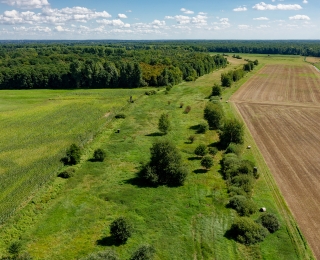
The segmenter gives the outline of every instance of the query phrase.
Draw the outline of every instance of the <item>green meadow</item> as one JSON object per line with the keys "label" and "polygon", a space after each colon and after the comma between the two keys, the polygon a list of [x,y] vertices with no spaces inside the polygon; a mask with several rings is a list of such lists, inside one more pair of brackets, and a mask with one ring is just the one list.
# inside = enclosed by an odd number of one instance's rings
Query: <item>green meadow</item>
{"label": "green meadow", "polygon": [[[218,141],[217,132],[211,130],[203,134],[196,133],[196,127],[203,119],[203,111],[214,82],[219,83],[222,70],[204,76],[193,82],[183,83],[174,87],[167,94],[163,88],[152,96],[143,95],[145,89],[128,90],[20,91],[1,91],[0,119],[3,123],[0,154],[1,162],[1,213],[9,202],[17,207],[25,205],[10,218],[5,218],[0,231],[0,255],[6,255],[8,246],[14,241],[21,241],[23,251],[27,251],[36,259],[80,259],[91,253],[109,249],[115,251],[121,259],[129,259],[131,255],[140,245],[151,244],[156,250],[156,259],[314,259],[309,247],[301,234],[249,132],[246,130],[244,147],[251,145],[252,149],[243,149],[242,157],[255,161],[261,175],[255,186],[253,198],[257,205],[277,215],[281,222],[280,230],[268,236],[262,243],[251,246],[245,246],[230,239],[226,234],[236,217],[236,212],[226,207],[229,199],[225,182],[220,173],[221,150],[214,158],[214,166],[208,171],[204,171],[193,151],[200,142],[209,145]],[[141,165],[149,160],[149,149],[154,141],[163,138],[171,139],[179,149],[189,170],[187,181],[182,187],[161,186],[156,188],[144,186],[136,177]],[[227,117],[240,117],[232,104],[225,102],[238,88],[265,64],[275,62],[293,64],[302,63],[301,57],[254,55],[240,55],[245,58],[258,59],[261,63],[256,69],[223,93],[222,101]],[[59,160],[72,141],[83,146],[82,162],[77,166],[75,176],[69,179],[55,178],[62,166]],[[109,233],[109,224],[119,216],[125,216],[133,226],[133,234],[124,245],[115,245]],[[160,136],[157,126],[159,117],[164,112],[169,114],[173,129],[165,136]],[[103,163],[90,160],[97,147],[106,150],[107,157]],[[118,110],[126,115],[126,119],[113,119]],[[193,144],[188,141],[189,135],[197,136]],[[126,102],[131,94],[136,101],[130,104]],[[192,107],[189,113],[183,113],[186,106]],[[230,65],[225,70],[231,69],[241,65]],[[255,213],[251,218],[256,219],[259,213]]]}

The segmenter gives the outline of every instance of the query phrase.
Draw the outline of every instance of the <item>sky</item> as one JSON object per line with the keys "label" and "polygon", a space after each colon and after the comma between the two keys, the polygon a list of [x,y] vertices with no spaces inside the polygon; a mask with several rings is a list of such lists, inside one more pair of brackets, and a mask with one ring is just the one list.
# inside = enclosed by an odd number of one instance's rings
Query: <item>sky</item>
{"label": "sky", "polygon": [[41,40],[77,40],[100,39],[143,40],[192,39],[320,39],[320,0],[266,0],[262,3],[258,0],[134,0],[8,0],[0,0],[0,40],[24,40],[28,39]]}

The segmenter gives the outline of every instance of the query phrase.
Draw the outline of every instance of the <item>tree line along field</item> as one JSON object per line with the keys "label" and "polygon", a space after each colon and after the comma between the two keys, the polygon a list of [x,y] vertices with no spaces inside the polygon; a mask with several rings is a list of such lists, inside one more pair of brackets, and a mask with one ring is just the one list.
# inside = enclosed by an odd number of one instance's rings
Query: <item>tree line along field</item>
{"label": "tree line along field", "polygon": [[[125,104],[130,95],[136,97],[147,90],[83,90],[55,92],[51,91],[20,91],[23,97],[15,100],[8,98],[6,111],[13,110],[19,119],[24,118],[27,124],[27,115],[40,113],[44,121],[36,126],[44,132],[48,132],[50,113],[53,109],[52,102],[76,102],[75,110],[70,109],[63,112],[64,106],[59,106],[59,118],[63,115],[65,127],[56,131],[59,140],[65,137],[65,142],[57,145],[62,149],[51,150],[52,154],[61,153],[56,157],[62,157],[67,146],[72,142],[88,141],[77,138],[82,131],[84,137],[89,132],[102,126],[101,131],[89,144],[85,145],[85,154],[73,177],[69,179],[56,178],[37,193],[27,205],[1,226],[0,254],[5,254],[8,244],[18,240],[22,241],[24,250],[28,251],[35,259],[80,259],[90,253],[112,248],[123,259],[128,259],[132,252],[140,245],[146,243],[153,245],[156,250],[156,259],[313,259],[308,247],[301,238],[289,211],[279,209],[286,206],[275,195],[277,188],[267,183],[264,176],[269,174],[263,160],[258,159],[259,154],[248,132],[245,138],[245,145],[252,145],[252,150],[243,149],[242,156],[249,159],[255,158],[262,177],[257,182],[257,186],[253,194],[254,201],[279,217],[281,224],[281,229],[258,245],[246,246],[229,239],[226,234],[236,216],[234,211],[226,207],[229,199],[226,184],[219,172],[222,152],[218,153],[214,159],[214,165],[210,171],[204,172],[194,154],[195,147],[201,143],[216,143],[219,137],[215,131],[208,131],[204,134],[196,134],[195,127],[203,119],[203,110],[207,102],[213,83],[220,81],[221,70],[199,78],[198,80],[174,86],[167,94],[162,90],[151,96],[143,95],[121,111],[127,115],[125,119],[113,120],[104,125],[107,120],[104,116],[109,112],[116,111],[121,103]],[[140,162],[146,162],[149,158],[149,148],[154,141],[162,138],[158,132],[157,125],[158,119],[163,112],[167,112],[172,122],[172,129],[167,135],[177,146],[182,154],[182,158],[189,168],[188,178],[184,186],[178,187],[161,186],[156,188],[141,186],[136,180],[136,174],[139,170]],[[126,216],[134,225],[134,234],[125,245],[115,246],[110,238],[108,226],[118,216]],[[103,148],[107,154],[105,162],[94,162],[89,160],[96,148]],[[223,108],[229,116],[233,115],[231,104],[224,102],[236,88],[232,87],[223,93]],[[248,75],[237,83],[238,87],[253,75]],[[191,144],[188,140],[189,135],[196,135],[196,140]],[[74,127],[69,137],[64,135],[70,127]],[[91,122],[90,128],[85,129],[84,121]],[[183,109],[189,105],[192,109],[186,114]],[[34,99],[35,93],[39,93],[40,99]],[[24,113],[29,104],[30,113]],[[231,65],[226,70],[236,67],[240,65]],[[9,125],[13,117],[7,119]],[[79,120],[80,114],[86,117]],[[101,95],[106,99],[96,98]],[[259,213],[253,215],[254,220]],[[182,102],[184,107],[180,108]]]}
{"label": "tree line along field", "polygon": [[318,144],[320,140],[319,132],[320,98],[320,74],[313,66],[304,64],[290,65],[286,64],[278,65],[267,65],[262,69],[245,84],[241,88],[231,99],[234,103],[244,119],[265,159],[282,193],[298,223],[303,233],[306,237],[316,257],[320,257],[319,243],[320,239],[318,227],[320,222],[319,217],[320,213],[318,205],[320,199],[318,191],[320,185],[319,178],[319,149]]}

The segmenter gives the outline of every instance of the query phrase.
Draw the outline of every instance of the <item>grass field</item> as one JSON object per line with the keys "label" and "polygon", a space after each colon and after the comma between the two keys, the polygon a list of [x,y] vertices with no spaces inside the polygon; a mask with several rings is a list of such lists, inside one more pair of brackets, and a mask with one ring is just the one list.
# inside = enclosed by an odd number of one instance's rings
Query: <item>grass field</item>
{"label": "grass field", "polygon": [[84,145],[98,133],[100,129],[110,118],[103,116],[107,113],[113,113],[127,104],[130,95],[139,96],[144,90],[94,90],[86,91],[82,90],[68,91],[39,90],[33,91],[6,91],[2,90],[0,100],[1,135],[0,140],[1,147],[0,154],[0,186],[1,190],[0,199],[0,223],[6,220],[19,206],[28,197],[42,185],[52,178],[61,165],[59,161],[63,156],[67,147],[73,142]]}
{"label": "grass field", "polygon": [[[195,82],[184,83],[176,86],[166,95],[162,90],[153,96],[144,96],[124,109],[126,119],[110,121],[86,148],[82,162],[73,178],[66,180],[58,178],[42,189],[38,193],[26,206],[3,225],[1,231],[0,251],[3,255],[12,241],[21,240],[25,250],[37,259],[78,259],[90,253],[110,248],[117,252],[123,259],[128,259],[132,253],[139,245],[147,243],[156,247],[156,259],[313,259],[311,251],[303,239],[275,184],[267,167],[248,131],[246,133],[245,145],[252,145],[252,150],[243,149],[243,157],[255,160],[262,176],[257,183],[253,197],[258,206],[267,207],[268,211],[276,214],[281,219],[281,229],[273,235],[269,235],[263,243],[248,247],[237,243],[224,236],[236,216],[234,211],[226,208],[228,197],[225,183],[219,172],[220,167],[221,151],[215,158],[215,166],[207,173],[201,168],[199,160],[194,158],[193,151],[199,143],[210,144],[217,141],[218,137],[215,131],[210,131],[205,134],[196,134],[194,129],[203,117],[203,110],[214,82],[220,82],[220,70],[200,78]],[[186,184],[178,188],[161,187],[155,188],[141,186],[135,177],[141,163],[149,159],[149,149],[153,141],[160,138],[157,128],[158,117],[164,112],[168,111],[173,127],[167,138],[172,139],[182,153],[183,159],[190,171]],[[134,226],[134,234],[125,245],[118,246],[114,245],[109,233],[109,224],[118,216],[126,216]],[[235,116],[236,111],[231,103],[225,103],[236,89],[255,73],[249,74],[232,88],[225,92],[223,98],[225,112],[229,116]],[[264,57],[249,56],[256,57],[261,63],[257,70],[267,63],[277,62],[297,63],[297,57]],[[102,148],[107,151],[107,159],[101,163],[89,161],[95,148]],[[103,118],[104,113],[108,112],[115,102],[101,109],[97,118]],[[184,108],[180,108],[181,101],[186,106],[191,105],[190,114],[183,113]],[[196,135],[196,141],[191,145],[186,138],[192,134]],[[71,111],[68,119],[77,121],[74,117]],[[109,96],[112,90],[104,90],[105,95]],[[105,125],[104,121],[97,123],[96,127]],[[78,128],[86,133],[79,122]],[[241,64],[233,64],[228,69]],[[67,144],[74,139],[69,137]],[[120,134],[114,132],[121,128]],[[123,95],[124,104],[127,97]],[[257,213],[252,217],[257,219]],[[82,90],[82,93],[91,92]],[[18,99],[16,103],[22,102]]]}

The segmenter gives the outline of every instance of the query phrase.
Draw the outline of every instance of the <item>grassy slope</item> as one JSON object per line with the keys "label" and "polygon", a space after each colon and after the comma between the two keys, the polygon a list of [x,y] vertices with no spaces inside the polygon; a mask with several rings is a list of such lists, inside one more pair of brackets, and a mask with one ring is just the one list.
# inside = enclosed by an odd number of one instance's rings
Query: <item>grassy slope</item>
{"label": "grassy slope", "polygon": [[[195,132],[190,128],[201,121],[205,100],[209,93],[214,81],[219,82],[220,72],[216,72],[191,83],[185,83],[174,87],[167,96],[162,92],[150,97],[145,96],[129,108],[126,113],[128,117],[124,120],[112,121],[93,142],[84,157],[88,160],[94,148],[101,147],[107,151],[108,157],[104,163],[83,162],[75,177],[69,180],[56,179],[50,187],[41,191],[31,203],[6,225],[2,228],[0,245],[3,253],[9,241],[13,241],[21,237],[27,250],[39,259],[75,259],[94,251],[112,247],[125,259],[142,243],[153,244],[157,250],[157,259],[305,259],[310,257],[309,249],[299,253],[290,237],[298,238],[297,233],[291,233],[286,218],[282,218],[282,229],[275,234],[268,237],[265,242],[253,247],[246,247],[224,237],[225,232],[230,226],[235,215],[233,211],[224,208],[228,200],[225,184],[218,172],[221,154],[216,155],[214,168],[205,174],[201,169],[199,161],[193,159],[193,151],[196,145],[202,142],[209,144],[217,140],[217,135],[211,131],[205,135],[198,135],[194,144],[186,143],[189,135]],[[179,188],[160,187],[156,188],[140,187],[134,176],[138,170],[139,162],[148,160],[149,147],[154,140],[161,137],[157,136],[157,120],[161,112],[169,112],[173,125],[173,130],[168,137],[174,140],[181,151],[185,161],[189,166],[191,172],[185,185]],[[108,226],[112,220],[120,215],[124,215],[134,224],[135,232],[126,245],[118,247],[113,245],[108,232]],[[277,200],[274,193],[267,184],[265,177],[262,177],[256,187],[254,198],[259,205],[263,205],[279,216],[280,207],[285,207],[282,200]],[[264,163],[248,132],[245,141],[253,146],[253,150],[245,150],[244,157],[255,158],[264,176],[270,174]],[[185,115],[179,107],[181,102],[192,107],[191,113]],[[225,109],[228,114],[233,115],[233,107],[225,103]],[[114,129],[121,129],[121,134],[115,134]],[[290,220],[293,219],[288,211],[284,211]],[[225,93],[225,99],[229,96],[233,89]],[[278,193],[277,187],[271,186]]]}

